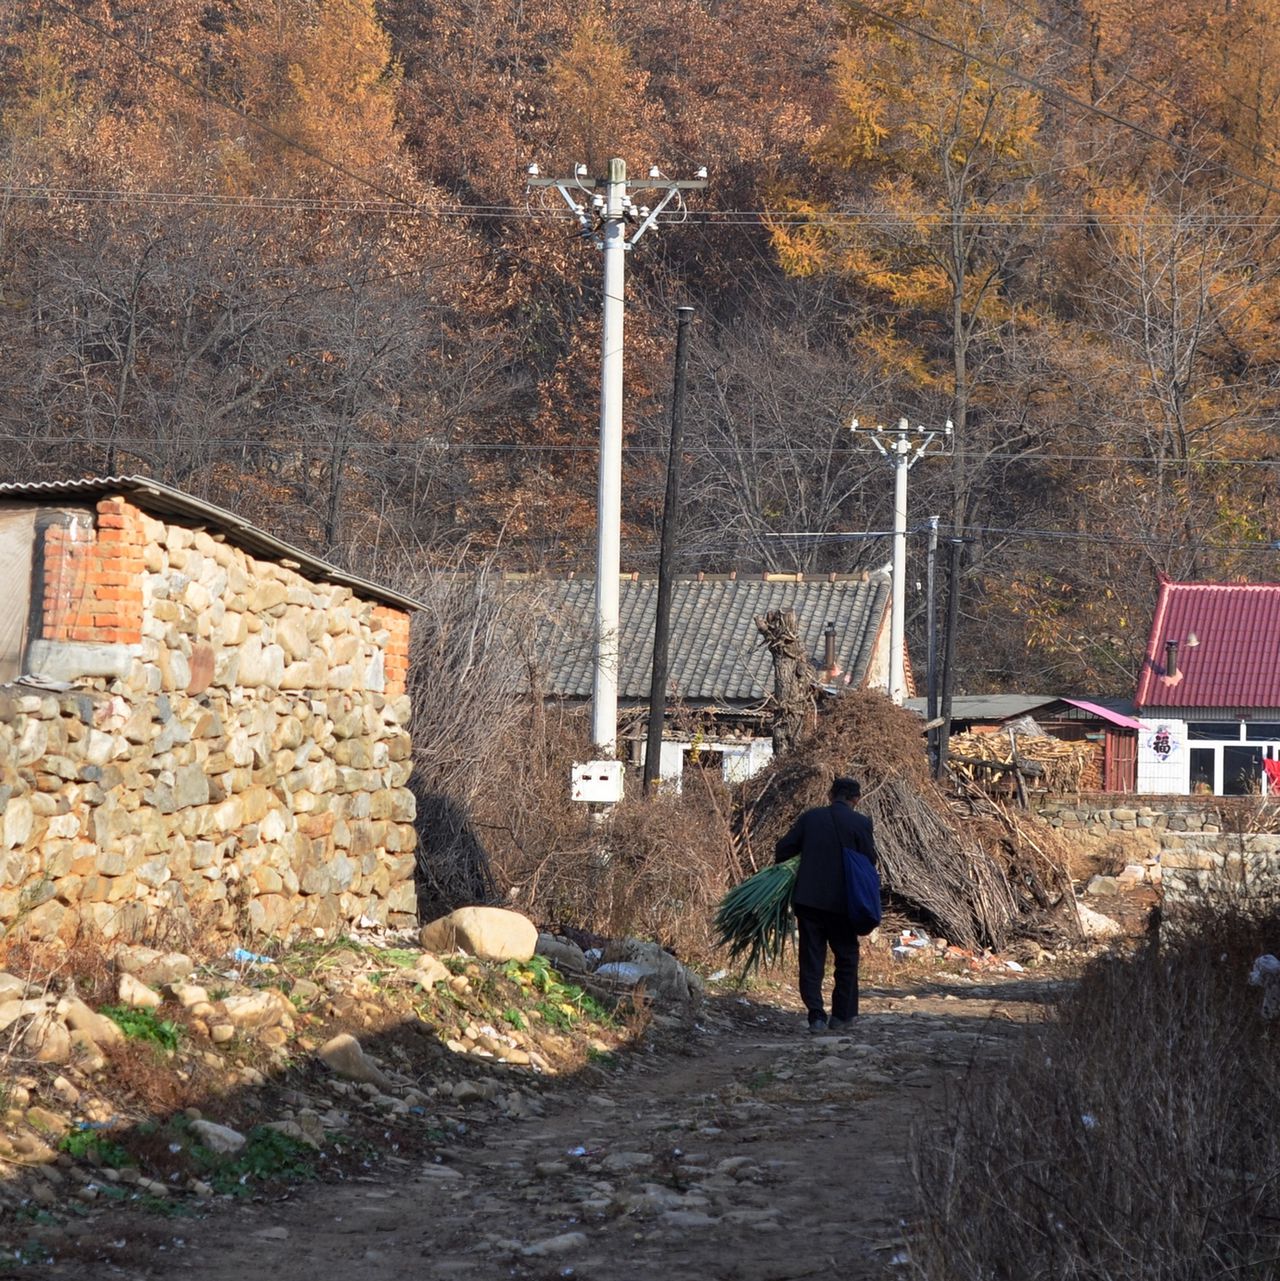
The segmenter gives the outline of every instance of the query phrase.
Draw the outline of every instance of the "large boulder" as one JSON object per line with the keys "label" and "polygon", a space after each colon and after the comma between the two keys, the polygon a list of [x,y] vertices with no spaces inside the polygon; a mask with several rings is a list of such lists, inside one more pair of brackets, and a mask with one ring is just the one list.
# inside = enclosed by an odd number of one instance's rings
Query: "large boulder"
{"label": "large boulder", "polygon": [[263,989],[251,993],[226,996],[221,1003],[226,1019],[238,1028],[249,1030],[262,1030],[279,1025],[284,1015],[290,1008],[287,999],[277,992],[269,989]]}
{"label": "large boulder", "polygon": [[463,907],[422,927],[420,939],[422,948],[435,953],[462,950],[480,959],[500,961],[507,960],[527,961],[534,955],[538,941],[538,931],[531,921],[517,912],[491,907]]}
{"label": "large boulder", "polygon": [[28,1026],[23,1042],[25,1050],[34,1057],[37,1062],[51,1064],[64,1064],[70,1060],[72,1051],[69,1031],[63,1022],[52,1012],[46,1012],[36,1017]]}
{"label": "large boulder", "polygon": [[1123,934],[1123,927],[1114,919],[1077,902],[1076,907],[1082,932],[1086,939],[1092,941],[1103,941],[1119,937]]}
{"label": "large boulder", "polygon": [[430,988],[440,981],[447,981],[452,977],[451,973],[435,955],[429,952],[423,952],[418,958],[415,964],[413,977],[425,988]]}
{"label": "large boulder", "polygon": [[112,1046],[122,1043],[125,1038],[122,1029],[110,1018],[94,1011],[81,1000],[73,995],[63,996],[57,1006],[57,1012],[72,1032],[84,1032],[97,1046]]}
{"label": "large boulder", "polygon": [[565,973],[580,974],[587,972],[590,967],[583,950],[572,942],[558,938],[548,933],[539,933],[536,948],[538,954],[547,958],[555,968]]}
{"label": "large boulder", "polygon": [[190,1128],[202,1145],[217,1154],[228,1155],[234,1154],[246,1146],[247,1142],[246,1136],[233,1128],[203,1119],[190,1121]]}
{"label": "large boulder", "polygon": [[611,942],[606,946],[602,962],[595,974],[629,985],[643,983],[647,993],[657,1000],[684,1005],[697,1001],[701,995],[701,981],[689,971],[671,954],[654,942],[628,938]]}
{"label": "large boulder", "polygon": [[394,1083],[377,1065],[368,1058],[358,1040],[349,1034],[343,1033],[332,1038],[319,1048],[317,1055],[337,1076],[350,1081],[373,1084],[384,1091],[394,1088]]}
{"label": "large boulder", "polygon": [[7,1001],[13,999],[22,999],[26,994],[28,985],[24,980],[5,972],[0,972],[0,1001]]}
{"label": "large boulder", "polygon": [[121,1003],[135,1008],[152,1009],[158,1008],[163,1002],[163,998],[132,974],[126,972],[120,975],[118,982],[118,996]]}
{"label": "large boulder", "polygon": [[129,945],[121,948],[116,952],[115,963],[119,971],[133,975],[146,985],[157,987],[183,981],[193,972],[194,962],[188,955],[178,952],[161,953],[154,949],[139,945]]}

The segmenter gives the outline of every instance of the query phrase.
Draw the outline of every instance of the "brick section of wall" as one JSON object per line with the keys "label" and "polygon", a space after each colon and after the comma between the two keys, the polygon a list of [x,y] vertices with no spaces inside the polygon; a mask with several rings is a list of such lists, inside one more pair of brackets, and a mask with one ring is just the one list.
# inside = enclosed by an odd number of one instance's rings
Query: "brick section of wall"
{"label": "brick section of wall", "polygon": [[121,498],[107,498],[98,503],[97,571],[90,570],[89,581],[95,597],[94,619],[99,631],[98,639],[105,643],[137,644],[141,640],[143,593],[141,577],[143,570],[143,513]]}
{"label": "brick section of wall", "polygon": [[68,526],[50,525],[44,537],[43,638],[57,641],[138,644],[142,636],[142,513],[121,499],[111,497],[98,503],[96,529],[75,518]]}
{"label": "brick section of wall", "polygon": [[406,691],[406,686],[409,661],[410,619],[407,613],[385,606],[376,606],[373,612],[378,624],[389,632],[389,639],[385,652],[385,669],[388,697],[398,697]]}

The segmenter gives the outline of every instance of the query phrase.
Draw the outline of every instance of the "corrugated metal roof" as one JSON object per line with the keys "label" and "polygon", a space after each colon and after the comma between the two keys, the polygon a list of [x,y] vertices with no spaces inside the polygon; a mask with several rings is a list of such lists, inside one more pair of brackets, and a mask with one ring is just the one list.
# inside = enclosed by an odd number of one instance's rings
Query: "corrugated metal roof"
{"label": "corrugated metal roof", "polygon": [[[1280,708],[1280,583],[1182,583],[1162,582],[1135,702],[1140,712],[1147,708]],[[1166,644],[1169,640],[1178,643],[1175,677],[1166,675]]]}
{"label": "corrugated metal roof", "polygon": [[349,587],[356,594],[411,611],[422,608],[421,603],[394,590],[354,575],[279,539],[232,512],[154,480],[138,476],[109,476],[45,482],[0,483],[0,497],[63,501],[83,499],[95,502],[109,496],[127,496],[141,509],[155,514],[179,516],[219,529],[236,545],[275,560],[291,560],[309,578]]}
{"label": "corrugated metal roof", "polygon": [[1065,697],[1062,701],[1118,726],[1129,729],[1140,729],[1139,721],[1131,715],[1117,710],[1113,707],[1109,707],[1099,702]]}
{"label": "corrugated metal roof", "polygon": [[[763,581],[759,579],[676,579],[672,595],[668,688],[670,696],[705,701],[759,702],[772,691],[773,664],[753,621],[768,610],[795,610],[803,644],[816,669],[822,666],[826,623],[835,623],[837,660],[857,685],[865,679],[889,600],[889,581],[883,574],[867,578],[801,581]],[[586,579],[549,580],[535,585],[537,621],[536,651],[546,673],[549,692],[564,697],[590,696],[594,661],[593,628],[596,582]],[[620,582],[620,653],[619,696],[629,701],[649,699],[657,589],[656,581],[625,578]]]}
{"label": "corrugated metal roof", "polygon": [[[1137,723],[1129,714],[1133,704],[1127,699],[1096,698],[1092,701],[1055,695],[994,694],[954,696],[952,702],[952,717],[954,721],[967,722],[1002,721],[1014,719],[1027,714],[1044,714],[1046,710],[1064,703],[1088,712],[1097,717],[1127,728],[1135,728]],[[904,701],[905,707],[923,716],[927,714],[927,699],[911,698]]]}
{"label": "corrugated metal roof", "polygon": [[[957,695],[952,698],[952,720],[969,721],[1003,720],[1023,715],[1030,711],[1060,701],[1057,695],[1031,695],[999,693],[1000,694]],[[923,698],[912,698],[904,701],[904,706],[923,715],[927,714],[927,700]]]}

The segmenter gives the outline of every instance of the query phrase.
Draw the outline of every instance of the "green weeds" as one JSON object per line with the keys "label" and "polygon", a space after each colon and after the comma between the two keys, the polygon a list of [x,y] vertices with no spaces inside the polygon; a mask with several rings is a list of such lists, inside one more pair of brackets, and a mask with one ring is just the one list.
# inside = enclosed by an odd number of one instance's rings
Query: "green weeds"
{"label": "green weeds", "polygon": [[544,956],[536,955],[527,962],[510,961],[504,967],[503,973],[509,980],[531,988],[543,998],[533,1006],[545,1022],[558,1031],[568,1033],[579,1019],[585,1018],[599,1024],[611,1026],[615,1021],[610,1011],[576,984],[566,983]]}
{"label": "green weeds", "polygon": [[26,1267],[44,1264],[49,1266],[55,1261],[47,1247],[35,1241],[30,1241],[19,1246],[4,1249],[0,1249],[0,1265]]}
{"label": "green weeds", "polygon": [[182,1028],[172,1021],[159,1018],[153,1010],[119,1005],[103,1006],[100,1012],[117,1024],[128,1039],[149,1043],[167,1052],[176,1051],[182,1036]]}
{"label": "green weeds", "polygon": [[259,1126],[248,1132],[246,1147],[231,1157],[219,1156],[197,1146],[192,1153],[199,1159],[209,1162],[208,1181],[215,1190],[223,1194],[244,1195],[251,1191],[251,1183],[271,1181],[313,1181],[317,1176],[315,1151],[306,1144],[278,1131]]}
{"label": "green weeds", "polygon": [[60,1150],[74,1158],[88,1161],[96,1165],[119,1169],[131,1164],[131,1157],[124,1148],[101,1133],[90,1130],[80,1130],[65,1135],[58,1145]]}

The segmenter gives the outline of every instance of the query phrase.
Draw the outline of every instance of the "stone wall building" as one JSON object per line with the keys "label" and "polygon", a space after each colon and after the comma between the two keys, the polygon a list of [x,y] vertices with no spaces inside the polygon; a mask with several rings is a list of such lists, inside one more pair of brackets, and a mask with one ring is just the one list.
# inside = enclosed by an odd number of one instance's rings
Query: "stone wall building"
{"label": "stone wall building", "polygon": [[406,685],[411,599],[347,574],[279,541],[223,510],[147,479],[111,478],[0,487],[0,930],[19,927],[41,938],[86,926],[110,937],[142,937],[164,925],[280,938],[304,929],[333,933],[361,920],[403,926],[415,922],[415,838]]}

